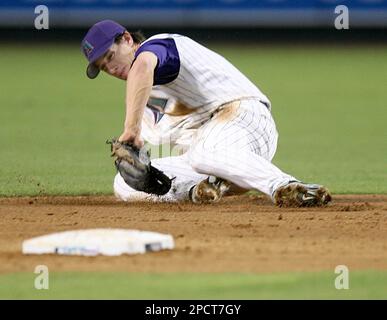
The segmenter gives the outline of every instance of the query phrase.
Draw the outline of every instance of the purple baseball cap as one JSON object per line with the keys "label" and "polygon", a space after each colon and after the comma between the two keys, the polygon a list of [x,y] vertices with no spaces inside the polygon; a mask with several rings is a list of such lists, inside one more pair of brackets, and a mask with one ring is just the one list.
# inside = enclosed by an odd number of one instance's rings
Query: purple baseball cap
{"label": "purple baseball cap", "polygon": [[100,69],[94,64],[96,60],[103,56],[110,47],[114,42],[116,38],[124,33],[126,29],[119,24],[111,20],[103,20],[93,25],[88,31],[82,42],[81,47],[82,50],[89,62],[86,73],[89,78],[93,79],[97,77],[100,71]]}

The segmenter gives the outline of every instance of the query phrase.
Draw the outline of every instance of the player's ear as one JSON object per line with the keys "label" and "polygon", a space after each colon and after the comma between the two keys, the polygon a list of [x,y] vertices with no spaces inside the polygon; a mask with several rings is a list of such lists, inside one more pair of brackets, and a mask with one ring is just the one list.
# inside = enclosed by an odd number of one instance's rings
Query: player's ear
{"label": "player's ear", "polygon": [[133,38],[129,32],[127,31],[125,31],[123,35],[123,39],[128,43],[130,47],[133,46],[134,42]]}

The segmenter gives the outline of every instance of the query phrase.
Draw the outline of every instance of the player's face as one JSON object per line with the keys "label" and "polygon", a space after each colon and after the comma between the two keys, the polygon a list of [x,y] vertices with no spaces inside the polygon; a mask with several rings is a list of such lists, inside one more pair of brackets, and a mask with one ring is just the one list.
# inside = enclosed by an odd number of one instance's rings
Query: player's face
{"label": "player's face", "polygon": [[118,42],[114,43],[105,54],[101,58],[97,60],[95,64],[102,70],[110,75],[123,80],[127,79],[130,68],[134,58],[134,44],[132,39],[129,34],[125,34],[123,38]]}

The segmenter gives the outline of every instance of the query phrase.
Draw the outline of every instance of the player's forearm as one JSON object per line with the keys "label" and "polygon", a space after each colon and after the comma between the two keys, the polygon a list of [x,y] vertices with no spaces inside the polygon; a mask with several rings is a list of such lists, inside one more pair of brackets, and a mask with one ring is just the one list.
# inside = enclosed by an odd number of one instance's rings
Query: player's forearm
{"label": "player's forearm", "polygon": [[130,72],[128,76],[127,82],[126,99],[126,108],[125,129],[139,134],[138,130],[139,131],[141,127],[141,123],[145,107],[150,95],[153,83],[153,71],[152,66],[146,63],[140,63],[134,65]]}

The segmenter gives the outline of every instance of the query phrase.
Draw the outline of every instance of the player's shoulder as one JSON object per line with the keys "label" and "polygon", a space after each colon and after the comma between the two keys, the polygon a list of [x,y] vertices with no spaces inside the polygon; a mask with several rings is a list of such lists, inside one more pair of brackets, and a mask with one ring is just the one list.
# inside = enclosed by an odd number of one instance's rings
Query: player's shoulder
{"label": "player's shoulder", "polygon": [[154,40],[171,39],[177,40],[180,39],[187,38],[189,37],[180,34],[172,33],[161,33],[152,36],[146,39],[142,44],[144,44],[150,41]]}

